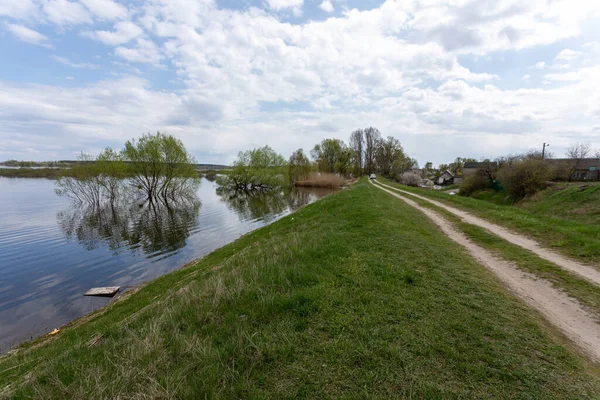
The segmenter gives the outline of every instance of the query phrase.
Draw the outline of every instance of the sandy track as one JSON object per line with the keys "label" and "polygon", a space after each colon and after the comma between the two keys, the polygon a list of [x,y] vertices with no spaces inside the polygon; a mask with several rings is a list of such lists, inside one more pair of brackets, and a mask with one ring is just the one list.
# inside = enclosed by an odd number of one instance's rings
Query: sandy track
{"label": "sandy track", "polygon": [[501,226],[489,222],[481,218],[476,217],[469,213],[417,194],[399,189],[379,182],[377,184],[398,192],[421,199],[442,208],[447,211],[457,216],[467,223],[483,228],[509,242],[532,252],[541,258],[551,262],[560,267],[579,276],[584,279],[600,286],[600,273],[597,269],[568,258],[556,252],[543,247],[537,242],[522,235],[516,234]]}
{"label": "sandy track", "polygon": [[478,262],[495,273],[498,278],[516,295],[526,303],[540,312],[544,318],[556,327],[588,357],[595,362],[600,362],[600,326],[595,321],[595,317],[588,312],[575,300],[553,287],[550,283],[531,274],[521,271],[514,265],[494,255],[471,241],[438,213],[392,191],[371,183],[376,187],[400,199],[421,211],[445,233],[449,238],[465,248]]}

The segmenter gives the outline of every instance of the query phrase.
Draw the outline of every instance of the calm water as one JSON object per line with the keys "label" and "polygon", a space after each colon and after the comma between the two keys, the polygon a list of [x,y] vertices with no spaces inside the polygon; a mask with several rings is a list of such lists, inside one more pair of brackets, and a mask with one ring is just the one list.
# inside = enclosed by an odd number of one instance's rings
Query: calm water
{"label": "calm water", "polygon": [[0,178],[0,352],[5,352],[17,343],[45,333],[106,304],[108,299],[81,296],[89,288],[99,286],[121,286],[127,288],[159,276],[234,240],[241,235],[274,221],[300,207],[328,194],[329,190],[303,190],[248,198],[217,194],[216,184],[204,179],[198,192],[199,202],[171,211],[160,208],[130,206],[113,209],[109,207],[94,211],[72,205],[68,199],[57,196],[54,192],[54,181],[45,179]]}

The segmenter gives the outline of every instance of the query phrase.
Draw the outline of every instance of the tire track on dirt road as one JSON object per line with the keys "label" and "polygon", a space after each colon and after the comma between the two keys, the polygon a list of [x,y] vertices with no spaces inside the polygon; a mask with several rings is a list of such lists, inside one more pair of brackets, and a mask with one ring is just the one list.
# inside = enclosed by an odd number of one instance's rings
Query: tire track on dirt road
{"label": "tire track on dirt road", "polygon": [[592,267],[566,257],[556,252],[543,247],[537,242],[522,235],[514,233],[503,227],[489,222],[481,218],[475,216],[469,213],[417,194],[393,187],[377,181],[377,184],[397,192],[404,194],[426,201],[451,213],[459,217],[466,223],[480,227],[492,233],[513,244],[523,248],[535,254],[539,257],[552,263],[596,285],[600,286],[600,271]]}
{"label": "tire track on dirt road", "polygon": [[413,200],[371,182],[372,185],[402,200],[409,205],[421,211],[446,234],[449,238],[463,247],[482,265],[495,273],[498,278],[512,292],[527,304],[535,309],[549,322],[563,333],[586,356],[595,362],[600,362],[600,326],[596,322],[594,316],[584,309],[581,304],[561,291],[554,288],[550,283],[531,274],[518,269],[515,265],[494,255],[488,251],[470,241],[463,233],[459,231],[448,221],[436,212],[428,208],[421,206]]}

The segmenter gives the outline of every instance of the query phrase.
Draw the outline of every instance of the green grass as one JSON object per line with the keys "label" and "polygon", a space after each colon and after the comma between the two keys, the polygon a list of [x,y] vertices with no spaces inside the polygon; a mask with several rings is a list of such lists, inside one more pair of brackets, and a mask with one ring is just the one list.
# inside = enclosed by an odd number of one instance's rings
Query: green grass
{"label": "green grass", "polygon": [[558,288],[579,301],[600,319],[600,287],[581,278],[539,257],[534,254],[495,235],[482,228],[464,222],[458,217],[451,213],[424,200],[412,197],[410,199],[416,202],[421,206],[431,209],[441,214],[450,221],[472,241],[476,244],[488,250],[504,259],[513,263],[519,268],[535,275],[550,282],[554,287]]}
{"label": "green grass", "polygon": [[600,398],[600,378],[597,370],[562,342],[533,312],[507,292],[490,273],[466,256],[418,211],[362,180],[353,187],[325,198],[273,224],[245,236],[188,267],[155,280],[127,298],[62,331],[53,339],[25,345],[17,353],[0,360],[0,386],[12,385],[4,393],[15,398],[114,398],[118,397],[239,398],[478,398],[561,399]]}
{"label": "green grass", "polygon": [[481,200],[500,205],[513,205],[513,202],[509,195],[503,190],[498,191],[491,189],[485,189],[487,190],[478,191],[472,194],[470,197],[479,200]]}
{"label": "green grass", "polygon": [[[555,249],[565,255],[589,264],[596,265],[600,264],[600,224],[594,222],[594,217],[587,218],[583,216],[575,218],[568,212],[544,213],[530,209],[534,206],[522,207],[512,205],[502,205],[467,197],[455,195],[454,196],[436,191],[408,187],[381,178],[384,183],[392,186],[440,201],[446,204],[469,212],[473,214],[531,237],[547,247]],[[573,203],[570,199],[568,203],[563,203],[562,208],[572,207]],[[552,209],[554,206],[547,205],[546,210]]]}
{"label": "green grass", "polygon": [[555,217],[568,219],[580,222],[589,225],[600,225],[600,184],[597,183],[592,185],[578,184],[549,188],[522,202],[521,207],[535,214],[545,215]]}

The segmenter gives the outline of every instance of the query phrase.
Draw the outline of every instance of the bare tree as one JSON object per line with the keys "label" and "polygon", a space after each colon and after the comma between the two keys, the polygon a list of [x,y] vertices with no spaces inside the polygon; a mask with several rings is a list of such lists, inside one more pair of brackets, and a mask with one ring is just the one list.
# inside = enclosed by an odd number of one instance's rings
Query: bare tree
{"label": "bare tree", "polygon": [[587,143],[581,142],[576,142],[570,146],[567,150],[566,156],[573,161],[569,164],[568,175],[568,180],[571,181],[575,172],[578,168],[580,164],[581,160],[586,159],[592,152],[591,145],[588,141]]}
{"label": "bare tree", "polygon": [[376,149],[381,137],[379,130],[373,127],[370,127],[364,130],[365,142],[365,172],[370,173],[374,172],[376,167]]}
{"label": "bare tree", "polygon": [[349,144],[352,151],[353,152],[352,161],[354,168],[354,172],[358,175],[362,173],[363,167],[363,152],[365,140],[364,136],[364,132],[361,128],[351,133]]}
{"label": "bare tree", "polygon": [[588,141],[587,143],[581,142],[576,142],[569,147],[566,154],[568,158],[578,160],[584,159],[588,157],[592,152],[591,145]]}

